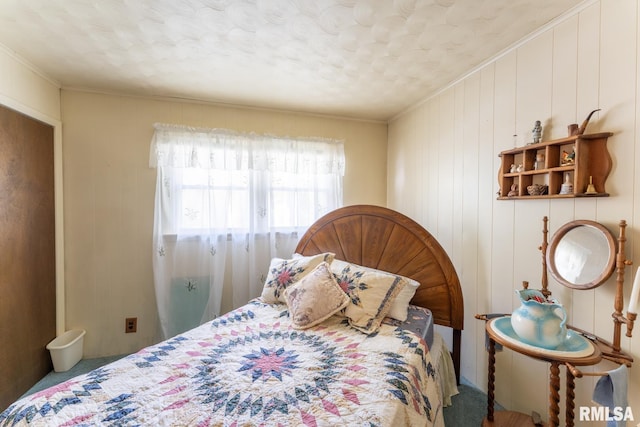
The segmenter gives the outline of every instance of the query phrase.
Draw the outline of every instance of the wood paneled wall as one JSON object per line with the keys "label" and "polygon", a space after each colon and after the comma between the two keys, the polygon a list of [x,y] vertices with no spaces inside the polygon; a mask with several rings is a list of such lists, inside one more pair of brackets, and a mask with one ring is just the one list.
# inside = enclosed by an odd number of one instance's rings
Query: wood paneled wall
{"label": "wood paneled wall", "polygon": [[[524,279],[539,287],[541,271],[542,216],[549,216],[551,233],[569,220],[590,219],[601,222],[617,235],[617,224],[621,218],[628,222],[627,258],[635,260],[636,267],[627,269],[625,294],[628,299],[635,270],[640,263],[640,145],[637,141],[640,128],[640,75],[636,64],[640,58],[638,2],[630,0],[590,1],[570,15],[562,17],[431,98],[392,120],[389,126],[388,205],[414,218],[435,235],[451,256],[461,280],[465,299],[465,331],[463,335],[462,375],[486,390],[487,362],[484,347],[484,325],[472,317],[477,313],[512,312],[519,304],[514,291]],[[514,146],[514,136],[520,146],[536,120],[542,120],[544,140],[567,136],[567,124],[581,122],[592,109],[603,109],[591,122],[586,132],[611,131],[615,135],[607,143],[615,164],[606,186],[612,197],[592,199],[496,201],[499,152]],[[532,410],[547,414],[548,366],[509,351],[497,355],[497,400],[506,407],[528,413]],[[611,339],[614,284],[613,278],[600,288],[587,291],[571,291],[550,280],[550,289],[570,312],[570,323]],[[591,397],[595,379],[577,379],[577,406],[592,406]],[[640,362],[630,371],[629,396],[640,396]],[[636,328],[634,339],[623,338],[622,346],[640,361],[640,334]],[[640,400],[629,399],[637,422],[640,417]],[[612,365],[605,364],[597,369],[612,369]]]}

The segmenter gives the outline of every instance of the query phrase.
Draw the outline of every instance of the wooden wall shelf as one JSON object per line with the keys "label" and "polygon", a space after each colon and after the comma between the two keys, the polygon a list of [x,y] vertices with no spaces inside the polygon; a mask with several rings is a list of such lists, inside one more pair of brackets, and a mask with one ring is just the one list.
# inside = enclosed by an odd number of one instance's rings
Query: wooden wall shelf
{"label": "wooden wall shelf", "polygon": [[[501,162],[498,177],[500,188],[498,195],[498,200],[523,199],[541,199],[587,197],[605,197],[609,195],[605,189],[605,184],[612,167],[612,160],[606,146],[608,138],[614,134],[608,132],[591,134],[570,136],[565,138],[541,142],[503,151],[499,155]],[[529,195],[527,187],[534,184],[548,185],[548,193],[544,195]],[[569,194],[560,194],[562,186],[568,173],[569,181],[573,186],[573,192]],[[562,164],[563,152],[576,152],[572,163]],[[520,172],[511,172],[512,165],[522,165]],[[591,182],[595,188],[595,192],[586,193],[587,187]],[[535,161],[538,156],[543,156],[543,163]],[[514,189],[515,195],[507,195]]]}

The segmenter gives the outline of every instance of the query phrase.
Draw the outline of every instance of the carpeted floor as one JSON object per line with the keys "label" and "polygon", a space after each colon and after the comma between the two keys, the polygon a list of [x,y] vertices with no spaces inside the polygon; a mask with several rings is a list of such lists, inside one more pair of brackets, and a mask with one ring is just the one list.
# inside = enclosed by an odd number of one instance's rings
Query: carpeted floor
{"label": "carpeted floor", "polygon": [[[482,421],[487,412],[487,395],[462,377],[460,386],[458,386],[459,394],[452,397],[452,405],[448,407],[444,408],[444,419],[446,427],[461,427],[472,426],[477,427],[482,425]],[[496,404],[494,409],[499,410],[504,409]]]}
{"label": "carpeted floor", "polygon": [[112,362],[117,360],[127,355],[120,355],[101,358],[89,359],[83,359],[68,371],[64,372],[58,372],[52,371],[25,393],[24,396],[29,395],[57,384],[79,375],[83,374]]}
{"label": "carpeted floor", "polygon": [[[478,389],[463,378],[459,387],[459,394],[452,397],[452,406],[448,407],[444,409],[444,416],[446,427],[453,427],[480,426],[483,418],[486,413],[487,395]],[[83,359],[71,369],[66,372],[57,373],[52,371],[28,391],[25,395],[31,394],[62,382],[81,374],[85,373],[118,359],[125,355],[93,359]],[[496,405],[496,410],[502,409]]]}

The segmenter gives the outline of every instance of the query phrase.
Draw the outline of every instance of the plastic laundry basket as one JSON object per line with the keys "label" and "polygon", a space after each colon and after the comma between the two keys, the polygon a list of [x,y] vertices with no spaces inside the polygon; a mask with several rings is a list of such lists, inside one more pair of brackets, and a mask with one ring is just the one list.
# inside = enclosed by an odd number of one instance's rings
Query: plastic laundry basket
{"label": "plastic laundry basket", "polygon": [[64,372],[69,370],[82,359],[83,353],[83,338],[86,332],[85,330],[69,330],[51,341],[46,347],[50,352],[55,372]]}

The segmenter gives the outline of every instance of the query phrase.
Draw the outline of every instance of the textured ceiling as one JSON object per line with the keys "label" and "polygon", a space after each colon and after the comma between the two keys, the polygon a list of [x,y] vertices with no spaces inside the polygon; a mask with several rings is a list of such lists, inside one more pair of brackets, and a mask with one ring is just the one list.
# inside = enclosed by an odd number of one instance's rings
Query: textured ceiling
{"label": "textured ceiling", "polygon": [[388,119],[438,90],[584,0],[0,0],[0,43],[67,88],[75,88],[121,93],[183,98],[381,120]]}

